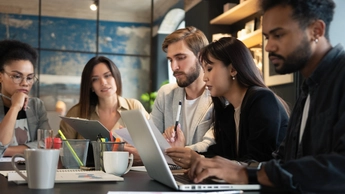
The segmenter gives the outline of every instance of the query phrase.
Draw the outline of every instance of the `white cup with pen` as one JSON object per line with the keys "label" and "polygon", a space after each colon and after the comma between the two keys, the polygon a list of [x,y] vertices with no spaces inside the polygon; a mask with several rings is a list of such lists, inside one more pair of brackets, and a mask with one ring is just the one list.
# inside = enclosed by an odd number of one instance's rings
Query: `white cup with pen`
{"label": "white cup with pen", "polygon": [[101,161],[102,169],[107,173],[114,174],[118,176],[122,176],[124,174],[128,173],[133,164],[133,158],[134,160],[133,154],[126,151],[124,151],[124,146],[125,142],[123,142],[118,138],[117,137],[118,141],[114,140],[109,142],[101,142]]}
{"label": "white cup with pen", "polygon": [[121,176],[129,172],[129,171],[133,164],[133,154],[125,151],[104,151],[103,154],[103,164],[104,170],[106,173],[113,174],[119,176]]}
{"label": "white cup with pen", "polygon": [[126,142],[122,141],[120,137],[116,138],[115,139],[111,131],[109,134],[110,136],[110,141],[106,141],[105,138],[100,138],[100,160],[101,168],[107,173],[114,174],[118,176],[122,176],[124,174],[128,173],[133,164],[133,154],[126,151],[124,151],[124,147],[125,143]]}

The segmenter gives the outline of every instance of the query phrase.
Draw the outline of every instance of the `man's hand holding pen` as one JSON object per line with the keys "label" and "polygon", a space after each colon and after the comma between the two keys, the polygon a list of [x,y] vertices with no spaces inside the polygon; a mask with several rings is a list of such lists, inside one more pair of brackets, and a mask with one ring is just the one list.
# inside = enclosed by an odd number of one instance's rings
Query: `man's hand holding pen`
{"label": "man's hand holding pen", "polygon": [[182,101],[180,100],[178,104],[176,117],[175,126],[173,126],[169,128],[167,128],[163,134],[164,137],[172,147],[184,147],[185,145],[185,138],[180,126],[179,120],[181,115]]}
{"label": "man's hand holding pen", "polygon": [[180,125],[177,125],[176,130],[175,132],[175,126],[170,126],[172,127],[167,128],[163,134],[163,136],[172,147],[184,147],[185,145],[185,138],[183,133],[180,127]]}

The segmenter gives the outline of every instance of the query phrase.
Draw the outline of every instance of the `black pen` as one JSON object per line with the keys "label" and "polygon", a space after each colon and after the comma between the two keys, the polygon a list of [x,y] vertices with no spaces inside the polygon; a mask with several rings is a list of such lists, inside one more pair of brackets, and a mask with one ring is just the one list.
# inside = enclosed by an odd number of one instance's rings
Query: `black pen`
{"label": "black pen", "polygon": [[176,132],[178,124],[179,124],[180,113],[181,109],[182,103],[183,102],[179,101],[178,109],[177,112],[175,126],[174,131]]}

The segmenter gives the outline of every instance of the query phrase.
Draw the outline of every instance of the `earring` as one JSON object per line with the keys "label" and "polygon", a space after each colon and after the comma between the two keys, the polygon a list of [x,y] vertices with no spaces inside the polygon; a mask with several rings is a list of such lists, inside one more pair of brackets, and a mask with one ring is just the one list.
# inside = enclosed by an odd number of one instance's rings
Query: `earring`
{"label": "earring", "polygon": [[235,80],[235,76],[232,76],[232,80]]}
{"label": "earring", "polygon": [[317,38],[313,41],[317,44],[318,43],[318,39]]}

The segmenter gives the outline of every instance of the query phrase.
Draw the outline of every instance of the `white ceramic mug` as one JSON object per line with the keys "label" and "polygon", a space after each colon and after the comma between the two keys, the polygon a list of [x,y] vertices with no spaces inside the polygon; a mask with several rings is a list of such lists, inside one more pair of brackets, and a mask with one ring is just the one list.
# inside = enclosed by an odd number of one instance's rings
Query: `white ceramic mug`
{"label": "white ceramic mug", "polygon": [[[13,167],[18,174],[27,181],[29,189],[49,189],[54,188],[55,179],[57,168],[59,157],[59,149],[26,149],[23,154],[15,154],[12,158],[11,162]],[[15,158],[17,157],[22,157],[25,159],[26,171],[26,175],[19,170],[16,165]]]}
{"label": "white ceramic mug", "polygon": [[132,166],[133,162],[133,154],[130,154],[129,156],[129,152],[119,151],[104,151],[103,154],[103,161],[104,169],[106,173],[114,174],[118,176],[121,176],[129,171]]}

